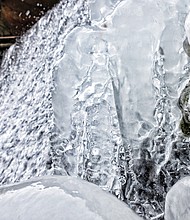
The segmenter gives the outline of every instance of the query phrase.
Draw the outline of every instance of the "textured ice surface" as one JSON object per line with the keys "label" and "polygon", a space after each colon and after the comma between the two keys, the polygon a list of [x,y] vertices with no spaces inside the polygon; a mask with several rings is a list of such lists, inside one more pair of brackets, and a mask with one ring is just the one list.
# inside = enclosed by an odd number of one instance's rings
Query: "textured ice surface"
{"label": "textured ice surface", "polygon": [[36,219],[45,220],[50,220],[54,219],[59,220],[74,220],[78,219],[83,220],[115,220],[119,219],[132,220],[140,220],[140,218],[122,202],[118,200],[112,195],[104,192],[96,186],[80,179],[72,177],[53,176],[51,177],[45,177],[33,179],[29,181],[18,184],[6,186],[7,187],[0,187],[0,219],[5,220],[38,220]]}
{"label": "textured ice surface", "polygon": [[[57,84],[53,98],[53,103],[56,119],[56,124],[61,132],[66,141],[63,150],[62,154],[64,158],[62,163],[67,163],[67,172],[71,175],[76,172],[82,177],[88,180],[111,190],[116,179],[121,177],[118,168],[118,158],[122,143],[115,102],[115,95],[113,89],[113,85],[117,79],[115,75],[116,73],[112,66],[115,59],[109,57],[109,52],[110,46],[106,40],[102,38],[101,33],[97,28],[97,31],[86,28],[77,28],[72,34],[67,37],[67,41],[65,47],[65,53],[55,75],[55,81]],[[59,157],[59,151],[55,157]],[[116,184],[121,184],[117,182]]]}
{"label": "textured ice surface", "polygon": [[184,25],[186,33],[189,43],[190,41],[190,13],[189,13],[186,18],[185,23],[185,27]]}
{"label": "textured ice surface", "polygon": [[38,22],[27,34],[20,39],[20,41],[10,48],[2,64],[0,76],[0,110],[1,114],[0,123],[0,182],[3,183],[15,182],[21,179],[27,179],[32,176],[54,173],[54,169],[50,155],[52,146],[51,139],[55,132],[54,117],[52,106],[53,75],[53,71],[58,61],[62,56],[64,48],[64,40],[66,36],[72,29],[78,25],[83,25],[88,23],[88,8],[83,0],[76,1],[63,1]]}
{"label": "textured ice surface", "polygon": [[[190,160],[186,154],[189,148],[188,137],[183,136],[179,128],[180,116],[180,111],[177,105],[178,99],[183,88],[187,81],[189,73],[186,55],[183,50],[183,41],[185,37],[184,24],[188,8],[186,2],[172,1],[122,1],[103,19],[96,11],[98,6],[103,11],[104,6],[100,5],[95,2],[91,6],[93,17],[91,27],[78,28],[68,35],[65,47],[65,53],[55,74],[58,84],[53,100],[57,124],[66,140],[64,158],[67,163],[65,168],[69,174],[75,173],[87,180],[95,183],[110,191],[125,201],[138,213],[148,219],[163,219],[165,194],[169,189],[181,176],[189,174],[188,165]],[[64,106],[65,102],[69,104]]]}
{"label": "textured ice surface", "polygon": [[185,177],[177,182],[169,191],[166,197],[165,212],[165,220],[189,220],[190,218],[190,177]]}
{"label": "textured ice surface", "polygon": [[[44,18],[19,42],[9,50],[1,70],[0,111],[2,116],[0,120],[0,171],[1,183],[7,183],[29,178],[35,176],[48,174],[77,175],[106,189],[125,201],[135,211],[146,219],[163,219],[165,196],[169,189],[177,180],[190,173],[189,138],[183,131],[184,112],[188,114],[189,87],[185,87],[189,80],[189,63],[183,48],[183,42],[186,37],[184,26],[186,16],[190,8],[187,1],[175,0],[146,0],[100,1],[90,0],[88,6],[86,1],[64,1]],[[90,17],[88,7],[92,15]]]}

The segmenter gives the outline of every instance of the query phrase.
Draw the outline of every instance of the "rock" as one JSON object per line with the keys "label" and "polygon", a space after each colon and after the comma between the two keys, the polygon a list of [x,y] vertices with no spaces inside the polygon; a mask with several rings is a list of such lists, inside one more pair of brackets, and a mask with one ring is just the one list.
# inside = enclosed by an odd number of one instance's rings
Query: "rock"
{"label": "rock", "polygon": [[182,91],[179,98],[178,102],[178,106],[181,111],[182,115],[182,119],[180,123],[180,127],[184,135],[189,136],[190,136],[190,107],[189,103],[190,91],[190,83],[188,83]]}
{"label": "rock", "polygon": [[[1,3],[1,19],[6,27],[7,27],[6,32],[10,32],[13,35],[20,35],[27,30],[35,23],[50,9],[57,3],[60,1],[58,0],[13,0],[15,1],[9,0],[2,0]],[[0,33],[1,37],[4,34]]]}
{"label": "rock", "polygon": [[183,46],[184,50],[189,57],[190,57],[190,45],[188,41],[188,38],[186,38],[183,43]]}
{"label": "rock", "polygon": [[0,219],[7,220],[50,220],[54,219],[59,220],[115,220],[138,220],[142,219],[139,217],[122,202],[112,195],[103,191],[95,185],[87,182],[78,178],[65,176],[45,176],[47,177],[37,178],[22,183],[1,187],[0,188]]}

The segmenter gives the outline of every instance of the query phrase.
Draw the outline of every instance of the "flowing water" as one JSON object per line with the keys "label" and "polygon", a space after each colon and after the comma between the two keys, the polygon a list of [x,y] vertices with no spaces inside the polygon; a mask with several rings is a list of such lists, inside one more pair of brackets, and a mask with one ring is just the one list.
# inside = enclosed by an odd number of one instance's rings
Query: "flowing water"
{"label": "flowing water", "polygon": [[85,0],[63,1],[38,22],[34,27],[13,46],[9,49],[2,63],[0,79],[0,110],[1,114],[0,123],[0,154],[1,172],[0,180],[2,184],[23,180],[35,176],[54,174],[77,176],[94,183],[125,201],[131,208],[146,219],[163,219],[165,196],[172,185],[180,178],[190,174],[188,125],[189,67],[188,58],[183,48],[185,37],[184,22],[190,8],[188,1],[172,0],[141,1],[137,0],[111,0],[107,1]]}

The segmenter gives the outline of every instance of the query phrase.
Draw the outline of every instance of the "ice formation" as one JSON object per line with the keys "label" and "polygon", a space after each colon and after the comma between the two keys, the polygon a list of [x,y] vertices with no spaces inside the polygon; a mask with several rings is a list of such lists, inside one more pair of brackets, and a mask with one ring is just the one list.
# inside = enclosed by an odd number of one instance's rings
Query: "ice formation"
{"label": "ice formation", "polygon": [[167,1],[161,0],[120,0],[99,1],[93,0],[71,0],[63,1],[43,18],[17,44],[10,48],[2,64],[0,79],[0,111],[2,116],[0,120],[0,184],[11,183],[40,175],[55,174],[77,176],[94,183],[114,194],[125,202],[140,215],[147,219],[163,220],[164,212],[164,203],[166,194],[173,184],[182,177],[190,174],[188,126],[184,126],[183,120],[188,118],[188,103],[189,89],[188,85],[190,65],[186,53],[188,48],[182,45],[186,37],[185,30],[188,31],[188,23],[185,19],[190,8],[188,1],[172,0]]}
{"label": "ice formation", "polygon": [[[181,177],[189,174],[188,166],[189,160],[187,153],[189,148],[188,139],[179,128],[181,114],[177,104],[179,99],[183,93],[184,86],[188,81],[189,70],[187,62],[187,56],[183,49],[183,42],[185,37],[184,24],[186,15],[188,11],[188,4],[171,1],[165,3],[161,1],[144,1],[140,3],[136,1],[123,1],[114,8],[113,12],[105,17],[92,19],[91,27],[76,28],[72,33],[68,35],[65,47],[65,53],[55,74],[58,84],[56,88],[56,95],[52,97],[55,108],[57,124],[67,140],[65,147],[69,146],[69,153],[65,152],[64,162],[67,162],[67,172],[71,175],[75,172],[84,179],[95,183],[113,193],[123,200],[140,215],[148,219],[163,219],[165,196],[170,187]],[[70,112],[70,124],[67,116]],[[92,12],[96,7],[91,5]],[[63,107],[65,102],[70,104]],[[63,73],[70,72],[69,76]]]}
{"label": "ice formation", "polygon": [[132,220],[138,220],[142,219],[139,217],[122,202],[118,200],[112,195],[102,191],[100,188],[81,179],[73,177],[53,176],[37,178],[19,184],[9,185],[4,187],[0,187],[0,219],[7,220],[38,220],[36,219],[45,220],[50,220],[54,219],[59,220],[115,220],[119,219]]}
{"label": "ice formation", "polygon": [[0,119],[0,159],[1,166],[0,171],[0,183],[10,183],[35,176],[54,173],[54,168],[52,164],[50,155],[52,143],[51,138],[55,133],[54,117],[52,105],[53,75],[53,70],[63,54],[65,37],[77,26],[83,25],[88,23],[88,8],[83,0],[77,1],[63,1],[43,18],[24,36],[15,45],[10,48],[3,61],[0,76],[0,111],[2,116]]}
{"label": "ice formation", "polygon": [[186,35],[188,39],[188,42],[190,42],[190,13],[189,13],[186,18],[184,28],[185,26]]}

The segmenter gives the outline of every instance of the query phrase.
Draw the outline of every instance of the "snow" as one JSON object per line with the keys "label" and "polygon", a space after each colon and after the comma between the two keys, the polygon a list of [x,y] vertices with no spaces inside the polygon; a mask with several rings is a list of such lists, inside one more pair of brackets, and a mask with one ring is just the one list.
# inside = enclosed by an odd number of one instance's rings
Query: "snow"
{"label": "snow", "polygon": [[190,178],[189,176],[180,180],[171,188],[166,197],[165,214],[165,220],[189,220],[190,218]]}
{"label": "snow", "polygon": [[47,176],[45,177],[32,179],[28,181],[3,187],[0,188],[0,220],[49,220],[55,219],[58,220],[111,220],[117,219],[134,220],[139,220],[141,219],[122,202],[117,199],[112,195],[103,191],[95,185],[75,177],[51,176]]}

